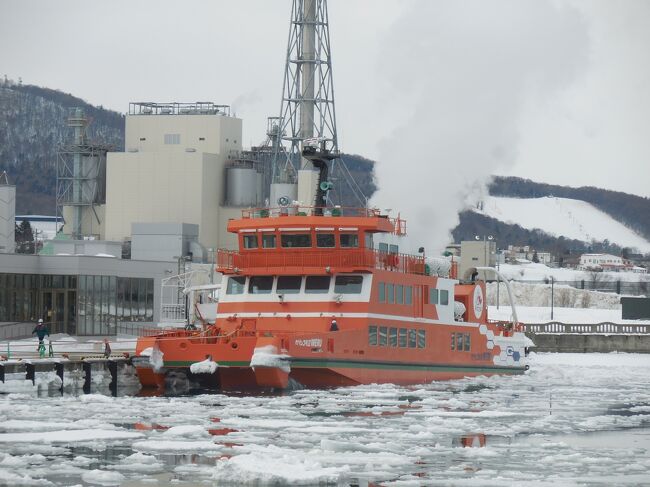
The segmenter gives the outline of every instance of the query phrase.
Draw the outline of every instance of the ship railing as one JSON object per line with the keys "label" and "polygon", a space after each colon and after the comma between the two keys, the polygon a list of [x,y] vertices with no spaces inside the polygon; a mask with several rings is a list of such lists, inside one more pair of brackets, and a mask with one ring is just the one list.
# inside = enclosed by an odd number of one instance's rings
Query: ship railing
{"label": "ship railing", "polygon": [[249,251],[242,253],[237,251],[219,250],[217,254],[217,269],[221,272],[229,273],[240,271],[258,269],[264,269],[266,273],[281,271],[287,268],[297,271],[304,270],[322,269],[326,271],[334,272],[338,269],[352,270],[371,269],[380,269],[411,274],[425,274],[425,266],[424,257],[417,255],[403,254],[383,252],[371,249],[347,249],[343,251],[300,251],[294,250],[286,250]]}
{"label": "ship railing", "polygon": [[622,334],[631,335],[646,335],[650,334],[650,324],[623,324],[608,322],[604,322],[592,324],[570,323],[566,323],[555,321],[545,323],[540,323],[534,324],[532,323],[524,324],[525,331],[529,333],[562,334],[595,334],[618,335]]}
{"label": "ship railing", "polygon": [[397,235],[406,235],[406,220],[402,219],[399,214],[395,219],[384,214],[377,208],[353,207],[343,207],[339,206],[331,207],[322,207],[294,205],[296,206],[271,207],[242,209],[242,218],[246,219],[253,218],[265,218],[276,217],[297,216],[354,217],[385,218],[393,224],[393,233]]}

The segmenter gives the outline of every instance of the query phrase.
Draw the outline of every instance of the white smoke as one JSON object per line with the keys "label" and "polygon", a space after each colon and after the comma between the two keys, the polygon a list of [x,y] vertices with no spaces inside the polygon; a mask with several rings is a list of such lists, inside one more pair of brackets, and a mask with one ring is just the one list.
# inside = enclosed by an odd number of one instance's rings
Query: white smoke
{"label": "white smoke", "polygon": [[588,58],[587,27],[580,13],[566,5],[544,0],[452,1],[422,1],[413,2],[392,28],[383,50],[379,81],[389,93],[383,106],[389,117],[389,134],[380,143],[380,155],[376,170],[379,190],[372,203],[382,208],[398,209],[407,220],[411,240],[416,246],[424,245],[428,253],[442,250],[451,239],[450,232],[458,223],[458,212],[464,208],[475,194],[482,192],[491,174],[514,163],[518,145],[520,117],[529,100],[540,101],[570,85],[585,69]]}

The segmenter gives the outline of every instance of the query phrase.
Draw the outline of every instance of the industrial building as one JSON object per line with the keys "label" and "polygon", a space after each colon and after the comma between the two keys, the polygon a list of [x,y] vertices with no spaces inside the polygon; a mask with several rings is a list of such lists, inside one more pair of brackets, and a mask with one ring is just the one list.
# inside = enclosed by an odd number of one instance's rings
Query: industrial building
{"label": "industrial building", "polygon": [[0,253],[13,253],[15,249],[15,203],[16,189],[14,185],[10,185],[6,171],[0,174]]}
{"label": "industrial building", "polygon": [[[225,206],[229,199],[239,207],[258,204],[262,176],[254,168],[229,165],[241,151],[242,120],[230,115],[229,107],[207,103],[170,104],[148,103],[131,103],[125,123],[125,153],[108,152],[107,159],[105,227],[103,238],[116,241],[130,240],[132,223],[186,223],[199,225],[198,241],[206,248],[234,248],[234,239],[225,232],[227,219],[241,216],[240,208]],[[226,186],[230,189],[232,194],[226,195]]]}

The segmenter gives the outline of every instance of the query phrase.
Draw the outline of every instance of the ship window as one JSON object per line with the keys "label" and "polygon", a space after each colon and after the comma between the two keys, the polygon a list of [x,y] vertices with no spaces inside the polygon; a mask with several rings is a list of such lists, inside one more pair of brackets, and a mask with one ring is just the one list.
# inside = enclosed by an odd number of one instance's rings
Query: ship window
{"label": "ship window", "polygon": [[377,344],[377,326],[371,325],[368,329],[369,336],[368,340],[370,341],[368,342],[370,346],[376,346]]}
{"label": "ship window", "polygon": [[392,244],[390,244],[389,247],[389,253],[393,254],[397,254],[399,252],[399,248],[398,245]]}
{"label": "ship window", "polygon": [[409,329],[408,332],[408,338],[409,336],[408,343],[408,347],[411,348],[416,348],[417,342],[417,331],[414,329]]}
{"label": "ship window", "polygon": [[451,349],[452,351],[455,350],[455,333],[452,333],[451,336]]}
{"label": "ship window", "polygon": [[434,288],[430,288],[429,293],[429,304],[435,305],[438,304],[438,289]]}
{"label": "ship window", "polygon": [[470,351],[470,334],[464,334],[464,351]]}
{"label": "ship window", "polygon": [[263,234],[262,237],[262,247],[265,248],[276,248],[276,235],[272,234]]}
{"label": "ship window", "polygon": [[317,247],[324,248],[331,248],[335,247],[335,238],[334,234],[328,233],[317,233],[316,236]]}
{"label": "ship window", "polygon": [[249,285],[249,293],[254,294],[266,294],[271,293],[272,288],[273,284],[273,276],[255,276],[250,278]]}
{"label": "ship window", "polygon": [[311,234],[281,234],[281,241],[282,247],[289,248],[302,248],[311,247]]}
{"label": "ship window", "polygon": [[401,328],[399,330],[399,347],[404,348],[407,346],[407,329]]}
{"label": "ship window", "polygon": [[296,294],[300,292],[302,280],[302,276],[279,276],[278,278],[276,291],[280,294]]}
{"label": "ship window", "polygon": [[359,237],[357,233],[352,234],[344,233],[340,233],[340,246],[346,248],[359,247]]}
{"label": "ship window", "polygon": [[386,302],[386,295],[385,284],[381,281],[378,285],[379,302],[382,303]]}
{"label": "ship window", "polygon": [[395,288],[395,300],[397,304],[403,304],[403,285],[396,285]]}
{"label": "ship window", "polygon": [[257,235],[252,234],[254,235],[244,235],[243,238],[244,248],[247,249],[256,249],[258,246]]}
{"label": "ship window", "polygon": [[364,235],[364,244],[365,248],[372,249],[374,248],[373,239],[373,234],[367,231]]}
{"label": "ship window", "polygon": [[226,294],[241,294],[244,292],[245,286],[246,277],[240,276],[235,277],[229,277],[227,285]]}
{"label": "ship window", "polygon": [[387,344],[387,335],[388,331],[387,327],[380,327],[379,330],[379,345],[382,346],[386,346]]}
{"label": "ship window", "polygon": [[389,253],[388,252],[388,244],[386,243],[378,243],[378,248],[379,252]]}
{"label": "ship window", "polygon": [[462,351],[463,349],[463,334],[459,333],[457,333],[456,336],[456,350],[458,351]]}
{"label": "ship window", "polygon": [[397,347],[398,341],[398,339],[397,328],[390,328],[389,331],[389,346],[392,347]]}
{"label": "ship window", "polygon": [[333,292],[343,294],[357,294],[361,293],[363,278],[363,276],[353,275],[341,275],[336,277],[335,282],[335,288]]}
{"label": "ship window", "polygon": [[448,298],[449,294],[448,290],[440,290],[440,304],[443,305],[447,305],[449,304],[449,300]]}
{"label": "ship window", "polygon": [[412,287],[410,286],[405,286],[404,291],[405,291],[404,298],[404,303],[408,305],[412,305]]}
{"label": "ship window", "polygon": [[426,344],[426,330],[418,330],[417,333],[417,348],[425,348]]}
{"label": "ship window", "polygon": [[310,294],[315,294],[326,293],[329,291],[330,283],[330,276],[309,276],[306,278],[305,293]]}
{"label": "ship window", "polygon": [[388,303],[393,304],[394,302],[394,284],[386,284],[387,300]]}

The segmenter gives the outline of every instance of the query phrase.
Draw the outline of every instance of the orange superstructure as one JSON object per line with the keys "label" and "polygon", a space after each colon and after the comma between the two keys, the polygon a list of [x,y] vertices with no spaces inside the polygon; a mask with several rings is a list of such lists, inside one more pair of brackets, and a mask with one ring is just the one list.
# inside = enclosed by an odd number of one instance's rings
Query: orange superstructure
{"label": "orange superstructure", "polygon": [[229,222],[228,231],[238,234],[239,251],[218,251],[217,270],[223,274],[216,320],[199,330],[176,330],[141,339],[137,352],[141,356],[138,371],[144,385],[161,385],[169,370],[180,369],[196,379],[225,389],[286,388],[292,380],[309,388],[387,382],[406,384],[498,373],[520,373],[524,371],[526,337],[514,326],[491,324],[487,316],[485,285],[482,281],[458,283],[454,263],[447,263],[447,272],[433,271],[423,255],[401,254],[398,243],[407,226],[401,218],[391,219],[375,210],[288,208],[246,210],[241,218]]}

